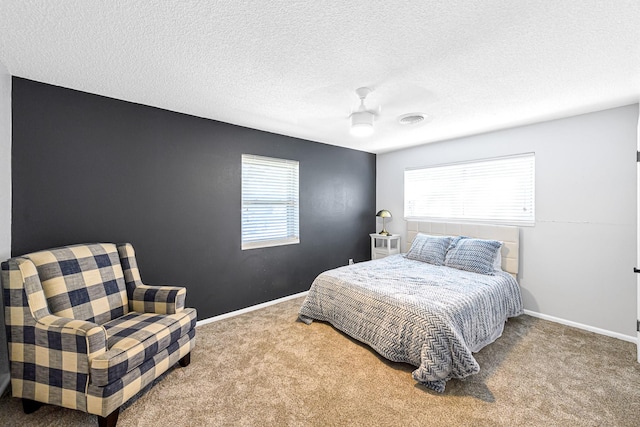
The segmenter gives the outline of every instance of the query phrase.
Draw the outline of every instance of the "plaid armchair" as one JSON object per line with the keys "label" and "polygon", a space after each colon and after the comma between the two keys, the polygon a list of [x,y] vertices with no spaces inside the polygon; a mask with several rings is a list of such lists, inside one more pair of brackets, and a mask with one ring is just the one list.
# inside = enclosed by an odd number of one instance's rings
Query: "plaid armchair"
{"label": "plaid armchair", "polygon": [[69,246],[14,257],[2,263],[2,278],[13,397],[22,398],[25,413],[33,412],[44,402],[98,415],[99,425],[116,425],[120,406],[176,363],[187,367],[195,341],[196,309],[184,308],[186,288],[142,285],[133,247],[129,244],[100,243]]}

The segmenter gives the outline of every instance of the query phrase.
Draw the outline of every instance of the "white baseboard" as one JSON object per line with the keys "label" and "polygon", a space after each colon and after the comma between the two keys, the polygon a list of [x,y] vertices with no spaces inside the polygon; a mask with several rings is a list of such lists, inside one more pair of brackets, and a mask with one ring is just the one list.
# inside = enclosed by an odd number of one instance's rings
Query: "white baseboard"
{"label": "white baseboard", "polygon": [[615,338],[634,343],[635,344],[638,342],[637,337],[630,336],[607,330],[598,328],[583,324],[552,316],[543,314],[536,312],[528,310],[524,310],[524,313],[528,315],[546,320],[565,325]]}
{"label": "white baseboard", "polygon": [[274,300],[252,306],[231,312],[209,318],[201,320],[196,322],[196,327],[232,317],[260,309],[283,302],[289,300],[293,299],[307,295],[309,291],[305,291],[300,293],[291,295]]}

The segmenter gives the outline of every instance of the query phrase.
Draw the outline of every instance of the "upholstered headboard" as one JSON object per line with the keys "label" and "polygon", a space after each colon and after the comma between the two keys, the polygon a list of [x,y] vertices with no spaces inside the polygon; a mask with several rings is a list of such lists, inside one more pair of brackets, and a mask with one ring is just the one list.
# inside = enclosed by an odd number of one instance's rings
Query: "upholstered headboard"
{"label": "upholstered headboard", "polygon": [[514,226],[508,226],[484,224],[473,224],[455,223],[412,221],[407,221],[407,238],[405,252],[408,251],[417,233],[419,232],[432,235],[453,236],[464,236],[483,239],[489,239],[502,241],[503,245],[501,250],[502,260],[502,269],[507,272],[516,277],[519,267],[519,228]]}

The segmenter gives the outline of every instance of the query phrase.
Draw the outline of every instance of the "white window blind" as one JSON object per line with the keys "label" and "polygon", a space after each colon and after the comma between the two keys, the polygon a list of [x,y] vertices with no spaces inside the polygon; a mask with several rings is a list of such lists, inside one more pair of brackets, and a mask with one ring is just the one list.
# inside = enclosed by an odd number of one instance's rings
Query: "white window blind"
{"label": "white window blind", "polygon": [[504,223],[509,224],[533,225],[535,221],[535,153],[470,162],[452,164],[405,170],[404,183],[404,211],[406,219],[438,219]]}
{"label": "white window blind", "polygon": [[242,159],[242,250],[248,249],[299,243],[299,165],[298,161],[280,159],[243,154]]}

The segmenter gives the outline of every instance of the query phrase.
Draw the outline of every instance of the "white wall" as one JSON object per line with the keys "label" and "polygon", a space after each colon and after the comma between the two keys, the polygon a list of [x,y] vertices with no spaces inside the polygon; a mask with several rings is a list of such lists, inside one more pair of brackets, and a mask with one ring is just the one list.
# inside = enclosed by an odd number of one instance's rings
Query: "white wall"
{"label": "white wall", "polygon": [[8,73],[4,65],[0,62],[0,258],[4,260],[10,257],[11,243],[11,77]]}
{"label": "white wall", "polygon": [[636,260],[636,151],[638,104],[547,122],[453,140],[377,155],[377,209],[389,209],[394,216],[387,224],[388,231],[405,235],[403,215],[403,173],[405,168],[493,157],[535,151],[536,159],[536,226],[521,228],[521,260],[519,276],[525,309],[561,320],[576,323],[595,330],[602,330],[625,339],[635,340],[636,312],[636,290],[633,270]]}
{"label": "white wall", "polygon": [[[11,78],[4,65],[0,62],[0,260],[4,260],[10,257],[11,247]],[[0,293],[0,394],[4,391],[9,379],[9,374],[7,356],[2,298]]]}

